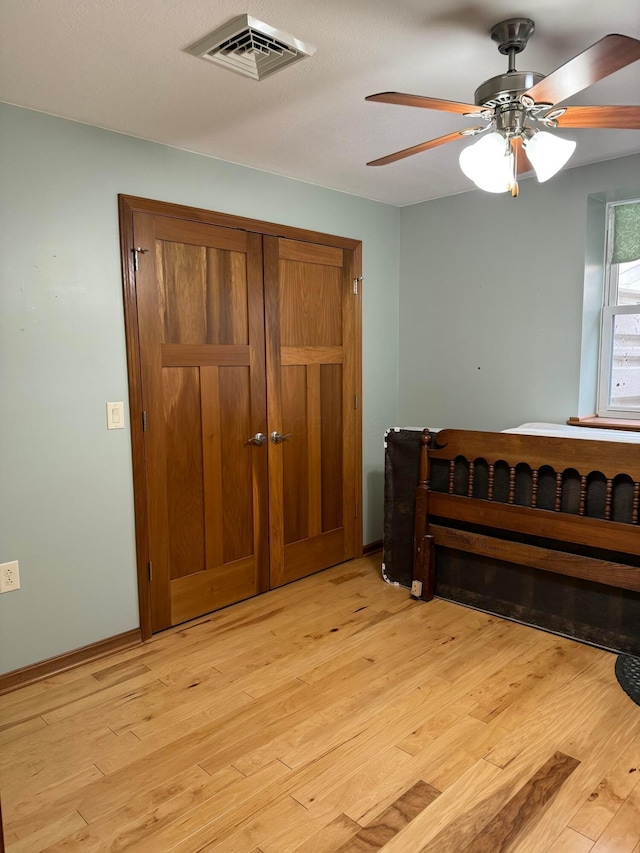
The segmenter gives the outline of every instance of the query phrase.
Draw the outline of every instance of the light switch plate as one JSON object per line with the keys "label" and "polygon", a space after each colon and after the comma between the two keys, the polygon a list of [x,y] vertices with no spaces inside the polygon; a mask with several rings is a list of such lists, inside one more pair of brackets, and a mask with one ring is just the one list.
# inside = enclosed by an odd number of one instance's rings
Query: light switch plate
{"label": "light switch plate", "polygon": [[109,430],[116,429],[124,429],[124,407],[123,402],[107,402],[107,427]]}

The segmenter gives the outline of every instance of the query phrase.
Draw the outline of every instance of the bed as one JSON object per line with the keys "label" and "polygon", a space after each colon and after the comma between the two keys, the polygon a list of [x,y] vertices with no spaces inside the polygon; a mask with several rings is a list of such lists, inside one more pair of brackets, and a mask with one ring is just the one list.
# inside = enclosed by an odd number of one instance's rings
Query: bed
{"label": "bed", "polygon": [[590,429],[556,435],[547,425],[528,425],[503,433],[457,430],[423,431],[420,441],[419,471],[415,505],[413,595],[428,602],[434,594],[586,642],[628,654],[640,655],[640,446],[637,433],[623,433],[619,441],[605,440]]}

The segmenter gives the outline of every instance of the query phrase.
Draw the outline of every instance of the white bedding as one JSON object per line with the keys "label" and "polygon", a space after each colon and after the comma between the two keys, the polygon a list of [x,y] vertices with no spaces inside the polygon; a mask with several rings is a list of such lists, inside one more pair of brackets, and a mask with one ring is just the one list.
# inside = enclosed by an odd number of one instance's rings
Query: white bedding
{"label": "white bedding", "polygon": [[617,430],[586,427],[576,427],[565,424],[543,423],[534,422],[523,424],[514,428],[504,430],[501,432],[511,433],[552,436],[567,438],[579,438],[591,440],[624,442],[629,443],[640,443],[640,432],[636,431]]}

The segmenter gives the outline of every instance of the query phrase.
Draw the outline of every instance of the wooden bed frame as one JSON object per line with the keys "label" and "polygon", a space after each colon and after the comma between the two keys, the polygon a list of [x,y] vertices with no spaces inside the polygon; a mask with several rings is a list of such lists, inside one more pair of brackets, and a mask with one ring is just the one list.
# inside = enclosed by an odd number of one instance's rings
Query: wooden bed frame
{"label": "wooden bed frame", "polygon": [[640,444],[487,432],[444,430],[432,436],[427,429],[422,433],[415,518],[413,595],[427,601],[433,598],[440,548],[444,548],[609,586],[640,593]]}

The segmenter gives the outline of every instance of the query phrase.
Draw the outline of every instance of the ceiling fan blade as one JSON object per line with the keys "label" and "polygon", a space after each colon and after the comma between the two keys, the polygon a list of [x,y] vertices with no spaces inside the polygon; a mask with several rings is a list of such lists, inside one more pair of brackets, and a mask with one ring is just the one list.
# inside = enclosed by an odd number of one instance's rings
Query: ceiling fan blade
{"label": "ceiling fan blade", "polygon": [[622,68],[640,59],[640,40],[618,34],[609,34],[555,70],[524,93],[538,103],[542,102],[555,104],[564,100]]}
{"label": "ceiling fan blade", "polygon": [[640,129],[640,106],[619,106],[571,106],[566,108],[566,112],[556,119],[558,126],[562,127],[585,128],[609,128]]}
{"label": "ceiling fan blade", "polygon": [[479,106],[475,105],[408,94],[393,92],[385,92],[368,96],[365,100],[393,104],[440,110],[462,114],[480,112],[483,108]]}
{"label": "ceiling fan blade", "polygon": [[378,166],[385,165],[444,144],[466,135],[463,131],[457,131],[405,149],[367,163],[368,166]]}
{"label": "ceiling fan blade", "polygon": [[515,176],[517,178],[534,171],[534,168],[527,156],[523,145],[523,141],[521,137],[516,137],[511,140],[511,145],[515,160]]}

